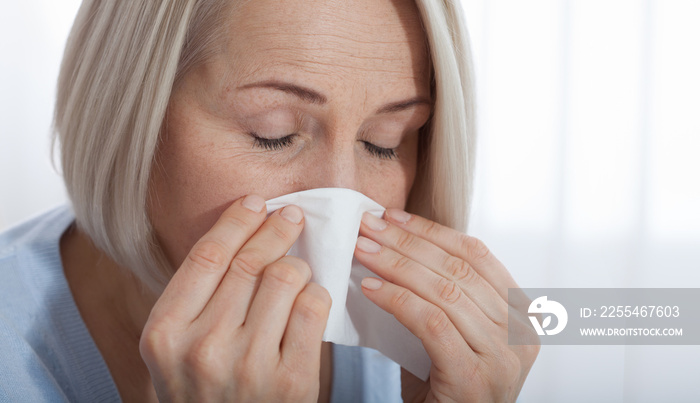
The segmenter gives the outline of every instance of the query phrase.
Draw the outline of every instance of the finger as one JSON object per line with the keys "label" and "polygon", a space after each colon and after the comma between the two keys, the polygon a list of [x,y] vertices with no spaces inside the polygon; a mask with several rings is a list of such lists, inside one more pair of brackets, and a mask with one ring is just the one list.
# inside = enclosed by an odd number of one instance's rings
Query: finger
{"label": "finger", "polygon": [[236,201],[224,212],[214,225],[194,246],[179,269],[175,273],[151,312],[151,318],[163,318],[187,325],[198,317],[211,298],[225,274],[233,257],[250,237],[256,232],[265,219],[265,202],[260,196],[250,195]]}
{"label": "finger", "polygon": [[[458,257],[453,256],[431,242],[417,236],[395,225],[389,223],[369,213],[364,213],[360,230],[361,234],[398,253],[379,256],[378,268],[394,267],[385,264],[395,265],[398,261],[398,256],[403,255],[425,267],[448,281],[441,281],[448,286],[455,284],[493,321],[502,325],[506,323],[507,319],[506,302],[494,288],[466,261]],[[417,273],[418,278],[428,275]],[[400,283],[390,279],[393,283]]]}
{"label": "finger", "polygon": [[480,351],[479,343],[475,343],[471,340],[465,340],[455,327],[445,312],[438,307],[419,297],[409,290],[381,279],[368,277],[362,280],[362,291],[374,303],[392,315],[410,331],[420,339],[432,362],[433,367],[442,373],[448,374],[456,368],[471,367],[478,359],[476,354]]}
{"label": "finger", "polygon": [[225,327],[239,326],[244,322],[254,295],[260,283],[262,273],[267,266],[285,256],[303,229],[303,212],[299,207],[291,205],[272,213],[259,229],[240,249],[230,263],[230,267],[203,314],[206,319]]}
{"label": "finger", "polygon": [[[512,306],[517,312],[525,314],[528,312],[529,307],[533,301],[527,296],[521,288],[514,288],[516,289],[509,290],[508,301],[509,306]],[[539,317],[541,315],[538,313],[534,314]]]}
{"label": "finger", "polygon": [[251,348],[257,348],[257,351],[279,354],[280,343],[285,330],[296,298],[311,278],[311,270],[306,262],[299,258],[291,256],[285,256],[270,265],[264,270],[261,283],[255,295],[243,327],[251,339]]}
{"label": "finger", "polygon": [[332,302],[330,295],[326,289],[315,283],[308,283],[305,288],[297,297],[293,307],[282,343],[281,350],[281,361],[286,367],[311,376],[318,376],[319,366],[308,367],[307,363],[311,362],[320,365],[322,339],[326,326]]}
{"label": "finger", "polygon": [[507,322],[507,304],[496,295],[495,300],[490,303],[500,309],[498,321],[494,322],[479,306],[474,303],[456,283],[428,270],[418,263],[390,249],[381,247],[379,251],[373,253],[380,245],[365,245],[372,240],[360,236],[356,253],[356,257],[363,265],[391,283],[405,288],[444,311],[460,333],[464,339],[468,340],[475,345],[487,345],[499,331],[497,325],[505,326]]}
{"label": "finger", "polygon": [[387,209],[385,213],[386,220],[415,235],[431,242],[450,254],[465,260],[485,279],[490,283],[503,299],[507,301],[507,289],[519,287],[506,268],[489,250],[479,239],[462,233],[454,229],[439,224],[425,218],[396,209]]}

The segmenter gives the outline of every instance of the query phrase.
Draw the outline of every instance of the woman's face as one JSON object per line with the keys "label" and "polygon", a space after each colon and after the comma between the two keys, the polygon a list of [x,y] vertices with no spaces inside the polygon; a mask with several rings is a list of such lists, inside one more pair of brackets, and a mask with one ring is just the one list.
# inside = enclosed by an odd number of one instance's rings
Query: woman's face
{"label": "woman's face", "polygon": [[227,206],[244,195],[255,193],[267,199],[289,193],[320,187],[345,187],[361,192],[386,207],[404,208],[415,177],[419,129],[427,123],[431,110],[429,60],[419,15],[413,0],[312,0],[300,1],[254,0],[237,7],[229,19],[226,44],[222,52],[187,74],[172,95],[165,128],[151,179],[149,214],[158,237],[171,263],[177,268],[197,240],[208,230]]}

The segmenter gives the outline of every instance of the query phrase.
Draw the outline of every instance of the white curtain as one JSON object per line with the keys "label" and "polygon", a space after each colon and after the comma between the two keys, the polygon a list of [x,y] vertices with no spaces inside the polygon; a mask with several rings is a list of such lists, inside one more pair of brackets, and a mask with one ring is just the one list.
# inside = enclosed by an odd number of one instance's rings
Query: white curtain
{"label": "white curtain", "polygon": [[49,140],[56,82],[63,49],[71,24],[79,5],[79,0],[24,0],[4,2],[0,12],[0,230],[67,200],[62,183],[49,161],[51,153]]}
{"label": "white curtain", "polygon": [[[479,140],[476,197],[470,232],[484,240],[509,269],[521,287],[700,287],[700,69],[700,2],[692,0],[463,0],[472,38],[478,87]],[[700,346],[544,346],[521,394],[521,402],[606,401],[622,402],[699,401]]]}
{"label": "white curtain", "polygon": [[[507,266],[521,287],[700,287],[700,113],[700,1],[690,0],[463,0],[473,43],[478,89],[479,143],[475,203],[469,232],[483,239]],[[48,138],[55,84],[62,49],[79,0],[30,0],[4,4],[0,20],[0,230],[65,200],[60,178],[51,169]],[[700,394],[700,346],[544,346],[521,393],[520,402],[599,401],[626,402],[697,401]]]}

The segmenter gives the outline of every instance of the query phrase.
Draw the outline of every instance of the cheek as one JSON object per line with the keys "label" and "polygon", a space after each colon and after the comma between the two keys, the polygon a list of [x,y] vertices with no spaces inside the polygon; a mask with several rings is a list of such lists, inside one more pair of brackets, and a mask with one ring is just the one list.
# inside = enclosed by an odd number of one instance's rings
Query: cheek
{"label": "cheek", "polygon": [[270,170],[260,165],[255,157],[245,153],[245,147],[232,148],[200,140],[211,137],[193,132],[172,130],[161,145],[153,171],[150,184],[149,215],[160,244],[173,267],[178,267],[194,244],[206,233],[230,204],[239,198],[251,193],[256,193],[266,198],[273,197],[282,188],[285,181],[278,179],[280,175],[271,175]]}
{"label": "cheek", "polygon": [[399,160],[395,161],[380,163],[376,165],[362,165],[362,185],[360,191],[387,208],[394,208],[405,209],[408,197],[414,182],[416,176],[418,143],[416,139],[410,139],[405,143]]}

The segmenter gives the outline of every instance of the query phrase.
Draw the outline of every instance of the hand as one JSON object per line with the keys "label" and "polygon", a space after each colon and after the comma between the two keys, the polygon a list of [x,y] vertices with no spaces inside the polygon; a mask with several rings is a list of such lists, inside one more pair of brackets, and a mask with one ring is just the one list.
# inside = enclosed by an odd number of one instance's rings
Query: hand
{"label": "hand", "polygon": [[[508,272],[481,241],[421,217],[398,210],[388,209],[383,220],[368,213],[364,214],[355,255],[362,264],[383,278],[367,278],[363,280],[363,292],[370,300],[394,316],[421,340],[432,361],[429,379],[424,382],[402,369],[402,394],[405,401],[507,401],[514,402],[539,351],[536,337],[532,338],[534,345],[508,345],[508,288],[518,287]],[[524,316],[516,318],[520,325],[518,331],[534,333],[526,324],[530,322]]]}
{"label": "hand", "polygon": [[331,304],[329,293],[318,284],[310,283],[311,270],[303,260],[285,255],[303,229],[303,213],[297,206],[288,206],[272,214],[267,221],[264,200],[257,196],[248,196],[233,203],[210,230],[197,242],[156,303],[145,326],[140,343],[141,355],[149,369],[159,400],[175,402],[196,401],[316,401],[319,391],[319,375],[322,338]]}

